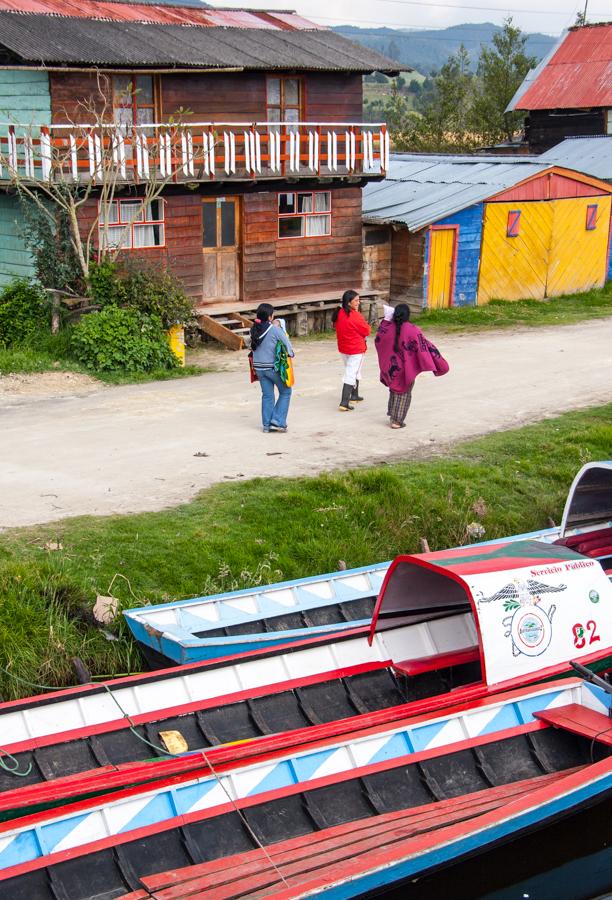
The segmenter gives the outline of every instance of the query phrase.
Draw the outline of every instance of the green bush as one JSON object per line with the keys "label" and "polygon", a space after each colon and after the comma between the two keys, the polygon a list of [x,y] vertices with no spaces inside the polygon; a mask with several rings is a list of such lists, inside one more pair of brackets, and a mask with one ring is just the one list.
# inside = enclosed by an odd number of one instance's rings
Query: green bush
{"label": "green bush", "polygon": [[128,261],[124,268],[118,261],[106,258],[100,262],[91,264],[88,280],[89,294],[96,305],[103,308],[109,305],[130,307],[148,315],[154,315],[160,318],[165,330],[175,324],[188,324],[193,317],[192,303],[185,293],[179,280],[166,270],[159,268],[140,269],[134,267],[134,263]]}
{"label": "green bush", "polygon": [[166,329],[176,324],[188,324],[193,318],[192,301],[186,294],[177,278],[167,271],[162,269],[135,271],[128,275],[124,282],[126,297],[125,304],[147,314],[158,315]]}
{"label": "green bush", "polygon": [[48,329],[49,319],[49,305],[44,295],[40,289],[26,279],[17,279],[3,289],[0,295],[0,346],[5,347],[19,346],[29,342],[36,333],[43,326]]}
{"label": "green bush", "polygon": [[102,307],[110,305],[123,306],[126,300],[125,282],[120,273],[118,263],[107,257],[100,262],[91,262],[89,267],[88,284],[88,292],[95,305]]}
{"label": "green bush", "polygon": [[169,346],[159,317],[146,315],[132,309],[124,309],[111,305],[98,312],[90,313],[74,328],[71,338],[71,351],[77,361],[92,371],[103,372],[121,371],[134,372],[146,372],[161,369],[170,369],[178,366],[178,361]]}

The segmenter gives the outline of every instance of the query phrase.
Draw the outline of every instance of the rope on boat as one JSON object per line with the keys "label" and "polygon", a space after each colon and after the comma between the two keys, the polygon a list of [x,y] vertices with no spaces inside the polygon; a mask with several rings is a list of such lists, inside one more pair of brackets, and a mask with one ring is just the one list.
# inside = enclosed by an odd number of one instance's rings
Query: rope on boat
{"label": "rope on boat", "polygon": [[[206,754],[204,749],[199,750],[211,773],[227,797],[234,810],[238,815],[243,825],[255,843],[261,850],[268,862],[287,889],[289,884],[263,844],[249,823]],[[129,714],[123,708],[113,692],[106,683],[96,684],[91,680],[88,685],[104,688],[128,723],[130,731],[141,741],[162,755],[178,759],[183,754],[175,754],[162,747],[151,742],[137,731],[137,727]],[[26,777],[32,772],[32,762],[28,763],[26,771],[19,771],[19,761],[11,754],[0,747],[0,768],[10,774],[20,777]],[[0,671],[9,677],[32,688],[40,689],[49,692],[56,692],[67,688],[45,685],[32,682],[0,666]]]}

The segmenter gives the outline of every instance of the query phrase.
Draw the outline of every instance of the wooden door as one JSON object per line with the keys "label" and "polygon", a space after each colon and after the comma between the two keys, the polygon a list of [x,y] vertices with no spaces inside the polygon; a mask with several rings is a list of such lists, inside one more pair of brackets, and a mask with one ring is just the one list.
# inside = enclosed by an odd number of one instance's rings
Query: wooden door
{"label": "wooden door", "polygon": [[596,196],[554,200],[550,202],[553,208],[552,235],[546,291],[546,295],[551,297],[580,292],[603,286],[606,276],[608,256],[610,211],[610,196]]}
{"label": "wooden door", "polygon": [[550,201],[516,201],[486,203],[483,233],[479,282],[478,303],[483,304],[492,299],[508,300],[543,299],[546,295],[546,288],[552,232],[553,208]]}
{"label": "wooden door", "polygon": [[428,305],[429,309],[450,307],[452,298],[453,274],[455,254],[455,247],[456,229],[452,227],[446,228],[432,228],[430,235],[428,296]]}
{"label": "wooden door", "polygon": [[238,197],[204,198],[202,205],[203,280],[203,301],[230,301],[239,299],[240,291],[240,202]]}

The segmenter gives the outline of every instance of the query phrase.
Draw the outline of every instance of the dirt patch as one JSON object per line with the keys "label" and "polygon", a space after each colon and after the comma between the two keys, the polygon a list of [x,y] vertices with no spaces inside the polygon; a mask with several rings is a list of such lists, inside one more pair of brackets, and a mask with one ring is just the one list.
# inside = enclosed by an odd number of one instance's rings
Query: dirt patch
{"label": "dirt patch", "polygon": [[11,406],[27,402],[73,396],[84,396],[107,388],[102,383],[86,375],[70,372],[45,372],[32,374],[10,374],[0,378],[0,406]]}

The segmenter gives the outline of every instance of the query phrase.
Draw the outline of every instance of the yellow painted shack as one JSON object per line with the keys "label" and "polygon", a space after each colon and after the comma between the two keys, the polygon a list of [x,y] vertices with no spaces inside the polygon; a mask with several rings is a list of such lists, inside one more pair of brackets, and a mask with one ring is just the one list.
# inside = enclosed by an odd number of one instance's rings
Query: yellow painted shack
{"label": "yellow painted shack", "polygon": [[478,304],[485,303],[492,299],[540,299],[602,287],[607,276],[612,185],[575,172],[554,167],[535,175],[489,199],[484,205],[484,215],[478,295]]}

